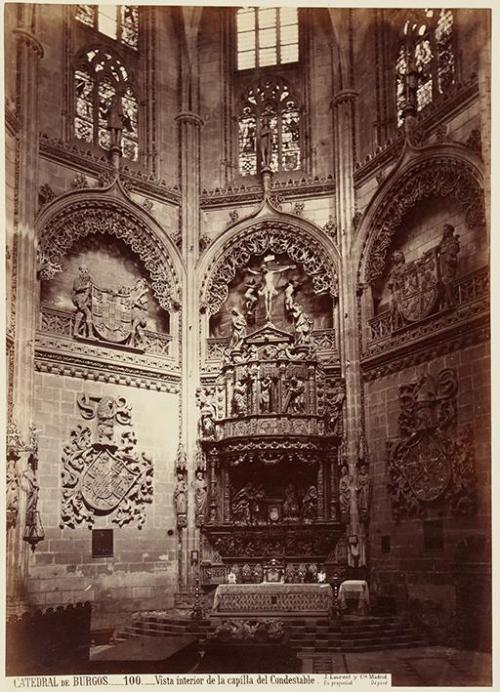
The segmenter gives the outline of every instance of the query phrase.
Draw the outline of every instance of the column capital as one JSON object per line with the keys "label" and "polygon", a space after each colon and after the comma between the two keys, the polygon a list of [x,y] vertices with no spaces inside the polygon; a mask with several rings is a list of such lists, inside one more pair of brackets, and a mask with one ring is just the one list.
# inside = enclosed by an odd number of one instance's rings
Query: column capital
{"label": "column capital", "polygon": [[16,28],[13,33],[15,34],[17,39],[33,50],[40,59],[44,57],[44,50],[42,44],[36,39],[34,35],[29,32],[25,30],[20,28]]}
{"label": "column capital", "polygon": [[342,103],[354,100],[360,93],[353,89],[343,89],[338,91],[332,99],[331,102],[332,108]]}
{"label": "column capital", "polygon": [[197,114],[193,112],[189,111],[183,111],[178,114],[175,118],[175,120],[181,122],[181,123],[188,122],[195,125],[200,126],[204,124],[203,119]]}

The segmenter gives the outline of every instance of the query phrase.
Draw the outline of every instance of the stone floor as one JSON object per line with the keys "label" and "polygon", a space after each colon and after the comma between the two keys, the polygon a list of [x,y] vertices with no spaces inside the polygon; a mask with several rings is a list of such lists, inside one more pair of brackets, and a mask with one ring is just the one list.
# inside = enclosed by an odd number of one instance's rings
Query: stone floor
{"label": "stone floor", "polygon": [[492,686],[492,658],[490,654],[452,649],[443,647],[430,646],[415,648],[386,650],[361,653],[342,653],[325,656],[321,655],[302,656],[302,671],[317,673],[392,673],[392,685],[406,686]]}

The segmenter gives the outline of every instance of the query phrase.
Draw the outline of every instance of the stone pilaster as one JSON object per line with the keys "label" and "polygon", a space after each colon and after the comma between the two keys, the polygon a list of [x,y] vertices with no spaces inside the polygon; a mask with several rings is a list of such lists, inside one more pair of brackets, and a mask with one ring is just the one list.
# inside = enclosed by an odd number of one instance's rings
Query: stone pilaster
{"label": "stone pilaster", "polygon": [[[34,421],[34,347],[36,324],[38,313],[38,285],[36,273],[36,248],[35,219],[37,208],[38,174],[38,77],[39,63],[43,56],[43,48],[34,35],[36,16],[36,7],[27,5],[19,8],[18,25],[15,31],[16,43],[16,116],[20,124],[16,148],[15,205],[12,231],[15,250],[12,260],[12,276],[8,279],[16,286],[12,294],[15,329],[11,335],[13,340],[11,378],[11,416],[16,425],[22,439],[28,440],[30,424]],[[18,519],[15,527],[9,530],[7,552],[8,556],[7,575],[8,592],[7,597],[10,610],[18,610],[23,607],[23,586],[28,570],[29,546],[22,541],[26,510],[26,494],[21,488],[19,492]],[[20,480],[27,469],[28,454],[20,454],[16,464]]]}

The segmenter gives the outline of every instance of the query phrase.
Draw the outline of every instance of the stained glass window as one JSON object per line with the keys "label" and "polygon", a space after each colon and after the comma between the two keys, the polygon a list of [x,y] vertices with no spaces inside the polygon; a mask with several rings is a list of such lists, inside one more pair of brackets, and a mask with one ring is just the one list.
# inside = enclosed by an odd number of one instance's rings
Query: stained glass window
{"label": "stained glass window", "polygon": [[296,100],[285,81],[280,78],[266,80],[249,88],[245,94],[239,120],[239,170],[241,175],[252,175],[258,173],[260,168],[258,153],[258,145],[261,133],[265,127],[270,131],[271,151],[270,167],[274,171],[289,171],[301,169],[300,124],[300,111]]}
{"label": "stained glass window", "polygon": [[77,138],[88,143],[94,142],[104,149],[109,149],[111,144],[109,125],[109,118],[114,100],[118,97],[121,101],[123,129],[122,134],[122,155],[129,160],[138,160],[138,106],[133,87],[129,82],[127,70],[119,58],[110,51],[101,49],[93,49],[84,53],[80,58],[74,73],[75,112],[74,121],[74,130]]}
{"label": "stained glass window", "polygon": [[445,93],[455,81],[455,60],[453,48],[453,12],[449,9],[443,9],[437,10],[428,9],[414,12],[411,18],[406,21],[404,28],[404,38],[402,42],[396,63],[396,87],[397,121],[399,127],[402,123],[402,112],[405,100],[405,80],[411,65],[417,77],[416,98],[418,111],[422,110],[439,94]]}
{"label": "stained glass window", "polygon": [[238,10],[236,18],[237,26],[238,70],[294,62],[298,61],[298,17],[297,8],[245,8]]}
{"label": "stained glass window", "polygon": [[75,5],[75,18],[80,22],[86,25],[94,28],[101,33],[126,45],[136,50],[138,49],[139,22],[139,12],[137,6],[108,5]]}

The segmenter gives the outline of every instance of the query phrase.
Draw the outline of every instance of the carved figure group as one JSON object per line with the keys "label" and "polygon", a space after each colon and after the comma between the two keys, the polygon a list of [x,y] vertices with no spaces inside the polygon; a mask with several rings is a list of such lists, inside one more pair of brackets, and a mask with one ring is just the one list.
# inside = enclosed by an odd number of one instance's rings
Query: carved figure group
{"label": "carved figure group", "polygon": [[305,386],[302,380],[295,376],[292,376],[289,381],[288,386],[288,391],[284,403],[283,410],[285,413],[298,414],[303,413],[305,404],[304,399]]}
{"label": "carved figure group", "polygon": [[262,502],[264,498],[264,490],[262,485],[254,486],[252,482],[248,482],[235,494],[232,500],[232,518],[235,523],[239,525],[254,525],[263,523],[265,521]]}
{"label": "carved figure group", "polygon": [[259,272],[249,268],[246,270],[255,275],[260,276],[262,282],[258,292],[264,299],[266,319],[269,323],[271,321],[272,311],[272,306],[273,298],[278,295],[275,284],[275,276],[291,269],[295,269],[295,265],[289,265],[275,269],[271,269],[269,266],[270,259],[266,259],[261,265]]}
{"label": "carved figure group", "polygon": [[237,416],[243,416],[247,414],[248,407],[247,406],[247,384],[241,379],[235,383],[233,388],[232,405],[232,415]]}
{"label": "carved figure group", "polygon": [[299,303],[295,303],[292,308],[291,312],[294,322],[296,344],[306,344],[310,343],[311,337],[312,320],[308,317]]}

